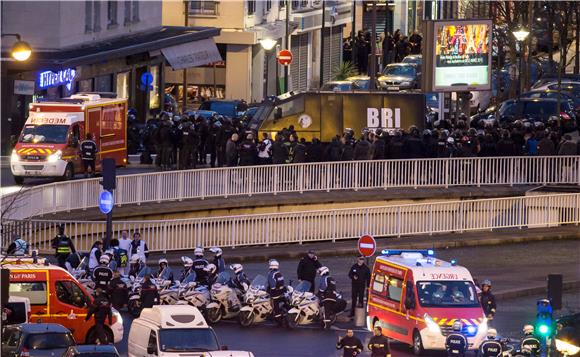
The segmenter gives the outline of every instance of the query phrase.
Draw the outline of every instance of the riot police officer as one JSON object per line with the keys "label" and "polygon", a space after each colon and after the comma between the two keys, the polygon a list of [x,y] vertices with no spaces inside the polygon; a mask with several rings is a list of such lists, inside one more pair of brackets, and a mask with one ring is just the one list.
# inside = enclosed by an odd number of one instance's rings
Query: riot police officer
{"label": "riot police officer", "polygon": [[189,169],[193,167],[195,169],[197,165],[195,157],[197,157],[198,135],[193,125],[190,121],[185,121],[182,125],[181,147],[180,152],[180,169]]}
{"label": "riot police officer", "polygon": [[195,257],[193,261],[193,268],[195,272],[196,276],[196,282],[204,282],[206,279],[206,275],[207,275],[204,269],[209,263],[204,257],[203,249],[204,248],[198,247],[194,249],[194,255]]}
{"label": "riot police officer", "polygon": [[270,260],[269,265],[269,270],[267,282],[267,290],[272,300],[273,311],[274,313],[274,318],[279,324],[284,322],[285,314],[285,296],[286,288],[284,278],[282,274],[279,270],[279,262],[276,260]]}
{"label": "riot police officer", "polygon": [[230,269],[234,272],[234,276],[232,279],[232,284],[234,288],[238,289],[241,293],[245,293],[249,287],[251,283],[249,279],[247,277],[243,270],[243,266],[240,264],[232,264],[231,266],[230,264]]}
{"label": "riot police officer", "polygon": [[539,356],[541,348],[540,342],[534,335],[534,327],[531,325],[525,325],[523,329],[524,336],[520,344],[520,350],[525,354],[532,356]]}
{"label": "riot police officer", "polygon": [[108,286],[113,276],[113,271],[107,266],[110,262],[110,256],[107,254],[103,254],[99,261],[100,265],[96,267],[93,271],[93,279],[96,287],[101,287],[104,292],[108,291]]}
{"label": "riot police officer", "polygon": [[458,320],[453,323],[453,332],[447,336],[446,340],[445,345],[446,350],[449,357],[462,357],[464,356],[468,346],[468,342],[465,336],[461,333],[462,325]]}
{"label": "riot police officer", "polygon": [[51,244],[55,251],[55,256],[58,261],[58,265],[64,269],[66,269],[66,261],[68,257],[71,253],[76,253],[76,250],[72,241],[69,237],[65,235],[64,230],[64,225],[60,225],[58,228],[58,235],[52,240]]}
{"label": "riot police officer", "polygon": [[480,346],[479,351],[482,357],[501,357],[503,350],[502,344],[496,340],[497,335],[497,331],[493,328],[489,328],[487,334],[487,339]]}

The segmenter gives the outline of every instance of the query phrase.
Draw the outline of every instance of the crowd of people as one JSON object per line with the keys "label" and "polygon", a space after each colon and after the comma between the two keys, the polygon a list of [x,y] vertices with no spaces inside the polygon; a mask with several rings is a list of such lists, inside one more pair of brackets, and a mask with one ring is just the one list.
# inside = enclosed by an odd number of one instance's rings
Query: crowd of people
{"label": "crowd of people", "polygon": [[[377,37],[377,53],[381,60],[377,63],[382,65],[383,69],[387,65],[393,63],[401,62],[404,57],[413,54],[421,54],[422,44],[422,37],[416,30],[409,36],[402,34],[399,28],[392,34],[389,32],[384,32]],[[357,37],[353,40],[351,35],[343,40],[343,60],[351,62],[356,65],[360,74],[370,74],[369,61],[369,56],[372,52],[371,37],[369,30],[362,30],[357,33]]]}

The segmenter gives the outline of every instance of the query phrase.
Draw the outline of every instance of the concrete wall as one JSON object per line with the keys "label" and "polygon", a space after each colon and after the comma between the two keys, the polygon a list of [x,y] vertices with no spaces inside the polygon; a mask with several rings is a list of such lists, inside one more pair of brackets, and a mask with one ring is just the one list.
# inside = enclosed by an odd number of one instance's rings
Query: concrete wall
{"label": "concrete wall", "polygon": [[250,46],[242,45],[227,45],[226,85],[226,98],[231,99],[243,99],[247,101],[251,101],[251,75],[252,51]]}
{"label": "concrete wall", "polygon": [[[29,1],[9,2],[3,1],[1,5],[2,9],[2,33],[17,33],[21,35],[23,40],[29,43],[34,50],[49,50],[58,49],[60,45],[60,6],[66,4],[59,2]],[[16,39],[11,37],[2,38],[2,48],[10,48]]]}

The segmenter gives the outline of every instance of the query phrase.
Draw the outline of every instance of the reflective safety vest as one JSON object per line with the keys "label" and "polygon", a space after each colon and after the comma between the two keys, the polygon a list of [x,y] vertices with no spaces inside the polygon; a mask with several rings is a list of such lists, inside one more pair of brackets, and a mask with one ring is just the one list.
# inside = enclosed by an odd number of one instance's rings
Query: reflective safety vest
{"label": "reflective safety vest", "polygon": [[71,252],[70,244],[67,238],[65,237],[61,237],[58,242],[57,245],[56,253],[59,254],[70,254]]}
{"label": "reflective safety vest", "polygon": [[24,240],[20,238],[18,238],[18,239],[14,241],[16,248],[13,254],[16,255],[25,255],[28,251],[28,243]]}

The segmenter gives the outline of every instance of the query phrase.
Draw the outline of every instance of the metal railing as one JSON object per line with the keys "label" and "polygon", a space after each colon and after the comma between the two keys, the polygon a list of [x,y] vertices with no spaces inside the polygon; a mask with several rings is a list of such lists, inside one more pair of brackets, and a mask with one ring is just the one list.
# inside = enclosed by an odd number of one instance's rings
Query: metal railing
{"label": "metal railing", "polygon": [[[118,176],[115,198],[116,205],[139,204],[151,202],[178,201],[186,199],[202,199],[215,197],[250,196],[258,194],[299,193],[310,191],[325,191],[402,188],[497,185],[548,184],[580,184],[580,156],[552,156],[548,157],[512,157],[423,159],[333,162],[206,169],[150,173]],[[101,190],[98,179],[88,179],[36,186],[20,193],[3,196],[2,208],[4,218],[23,219],[68,211],[98,207],[98,194]]]}
{"label": "metal railing", "polygon": [[[580,223],[580,193],[573,193],[486,199],[354,208],[281,213],[165,220],[113,222],[113,233],[116,238],[122,230],[140,231],[150,250],[160,251],[192,249],[197,246],[209,247],[213,246],[230,247],[287,243],[298,243],[356,238],[364,234],[371,234],[375,236],[398,236],[511,228],[531,228]],[[57,224],[64,224],[66,232],[73,240],[78,250],[87,251],[96,240],[103,238],[106,227],[106,222],[53,221],[45,220],[25,220],[21,221],[4,221],[4,234],[18,233],[39,249],[50,249],[50,241],[57,233]]]}

